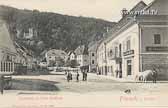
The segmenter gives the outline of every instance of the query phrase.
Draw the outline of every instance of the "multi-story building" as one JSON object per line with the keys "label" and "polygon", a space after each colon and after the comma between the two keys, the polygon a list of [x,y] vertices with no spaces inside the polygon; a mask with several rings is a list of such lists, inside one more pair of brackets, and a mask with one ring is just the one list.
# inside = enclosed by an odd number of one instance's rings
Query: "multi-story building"
{"label": "multi-story building", "polygon": [[68,56],[66,52],[62,50],[52,49],[48,51],[45,53],[45,57],[47,62],[48,67],[50,65],[54,65],[59,66],[61,64],[63,64],[59,62],[65,62],[67,58],[67,56]]}
{"label": "multi-story building", "polygon": [[103,41],[98,45],[97,52],[97,73],[103,75],[107,75],[107,62],[106,49],[106,43],[103,42]]}
{"label": "multi-story building", "polygon": [[97,53],[98,42],[93,42],[95,43],[91,43],[88,48],[89,56],[89,72],[96,72],[97,68],[97,56],[96,51]]}
{"label": "multi-story building", "polygon": [[78,63],[80,67],[84,66],[88,66],[89,65],[88,54],[88,48],[84,45],[77,47],[77,49],[75,51],[77,63]]}
{"label": "multi-story building", "polygon": [[[140,3],[139,3],[125,15],[123,15],[123,17],[118,23],[112,30],[112,33],[108,33],[109,37],[103,41],[102,42],[99,46],[97,53],[98,55],[98,62],[99,60],[98,66],[103,74],[108,74],[108,73],[115,77],[134,79],[138,72],[142,72],[142,71],[155,68],[159,68],[160,69],[158,78],[161,79],[168,79],[168,35],[168,11],[167,7],[168,1],[166,0],[154,0],[151,4],[147,5],[141,1]],[[100,67],[104,67],[104,69],[102,68]]]}
{"label": "multi-story building", "polygon": [[3,74],[10,72],[14,72],[14,65],[17,54],[14,44],[9,31],[8,32],[8,27],[5,21],[0,19],[0,75]]}

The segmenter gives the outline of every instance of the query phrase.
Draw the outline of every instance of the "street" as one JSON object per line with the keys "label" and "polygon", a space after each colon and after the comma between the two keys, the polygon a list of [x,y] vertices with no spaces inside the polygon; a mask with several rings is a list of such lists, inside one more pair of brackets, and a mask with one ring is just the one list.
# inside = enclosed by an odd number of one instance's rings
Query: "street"
{"label": "street", "polygon": [[89,73],[88,76],[88,80],[86,81],[82,81],[82,74],[80,74],[79,81],[78,83],[76,80],[76,76],[74,72],[73,75],[73,80],[69,82],[67,82],[66,77],[67,76],[63,74],[65,73],[60,73],[58,74],[54,75],[50,75],[30,76],[13,76],[13,85],[12,89],[24,92],[25,91],[46,91],[51,92],[49,91],[56,92],[65,92],[78,93],[83,94],[81,93],[96,92],[115,92],[124,93],[124,91],[130,89],[132,94],[141,93],[156,93],[161,91],[163,92],[167,90],[168,90],[168,83],[164,82],[155,84],[150,82],[151,83],[136,83],[130,82],[128,83],[116,81],[112,79],[104,77]]}
{"label": "street", "polygon": [[[123,108],[127,106],[135,106],[132,108],[136,108],[136,106],[156,106],[159,104],[163,105],[167,105],[166,99],[167,97],[168,83],[164,82],[160,83],[143,83],[123,82],[115,81],[112,79],[100,76],[98,76],[95,74],[88,73],[88,81],[82,81],[82,74],[80,74],[80,81],[76,83],[75,74],[73,72],[73,80],[67,83],[66,76],[62,73],[58,73],[55,75],[51,75],[29,76],[13,76],[13,85],[11,90],[5,90],[4,95],[1,95],[0,98],[2,102],[0,108],[50,108],[67,107],[71,106],[72,107],[86,106],[93,107],[108,107]],[[130,90],[129,92],[125,92],[126,90]],[[4,103],[8,101],[10,104]],[[123,107],[118,107],[121,105]]]}

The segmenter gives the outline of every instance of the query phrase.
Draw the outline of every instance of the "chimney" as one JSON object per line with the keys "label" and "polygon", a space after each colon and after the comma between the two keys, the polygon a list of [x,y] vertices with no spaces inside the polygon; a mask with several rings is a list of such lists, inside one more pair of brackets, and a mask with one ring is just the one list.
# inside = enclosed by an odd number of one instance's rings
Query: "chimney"
{"label": "chimney", "polygon": [[121,11],[122,18],[126,16],[128,14],[128,10],[125,8],[124,7]]}

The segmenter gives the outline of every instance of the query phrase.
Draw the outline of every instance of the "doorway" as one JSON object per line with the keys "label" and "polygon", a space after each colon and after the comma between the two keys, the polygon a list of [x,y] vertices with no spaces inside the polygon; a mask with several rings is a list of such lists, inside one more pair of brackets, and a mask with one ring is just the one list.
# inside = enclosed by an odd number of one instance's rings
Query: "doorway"
{"label": "doorway", "polygon": [[127,75],[132,75],[132,60],[127,60]]}

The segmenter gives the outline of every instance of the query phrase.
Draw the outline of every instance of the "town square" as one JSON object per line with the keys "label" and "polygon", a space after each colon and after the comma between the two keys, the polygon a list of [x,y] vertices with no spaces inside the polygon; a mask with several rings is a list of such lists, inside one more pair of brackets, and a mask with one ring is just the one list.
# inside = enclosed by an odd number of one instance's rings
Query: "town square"
{"label": "town square", "polygon": [[[61,14],[51,10],[43,10],[39,7],[36,9],[27,5],[22,9],[19,4],[27,1],[14,2],[2,0],[2,4],[0,0],[0,94],[0,108],[64,108],[82,108],[93,108],[103,107],[126,108],[149,108],[147,107],[156,108],[168,107],[166,100],[168,93],[168,20],[168,0],[130,0],[129,6],[123,6],[121,0],[108,0],[102,3],[108,4],[108,2],[112,3],[113,9],[118,11],[117,20],[111,19],[111,20],[101,17],[87,16],[73,16],[76,14]],[[70,6],[66,6],[73,9],[76,4],[81,3],[86,6],[85,2],[81,1],[81,2],[75,2],[72,7]],[[96,0],[89,3],[89,7],[92,3],[98,4],[95,6],[103,6]],[[56,7],[51,4],[52,0],[48,0],[53,10]],[[93,9],[88,7],[87,9]]]}

